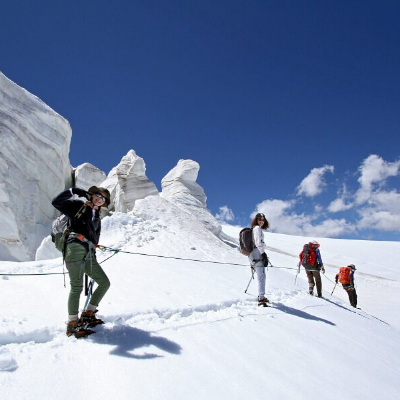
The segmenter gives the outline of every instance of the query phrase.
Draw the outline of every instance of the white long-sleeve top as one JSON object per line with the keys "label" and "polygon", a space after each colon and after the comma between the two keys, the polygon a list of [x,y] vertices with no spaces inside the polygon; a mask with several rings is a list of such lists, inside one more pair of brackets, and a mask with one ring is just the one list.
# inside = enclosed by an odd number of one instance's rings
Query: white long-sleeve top
{"label": "white long-sleeve top", "polygon": [[266,247],[265,243],[264,242],[264,235],[263,231],[260,226],[259,227],[258,225],[253,228],[252,232],[253,236],[253,240],[255,247],[248,257],[252,263],[256,261],[260,260],[262,252],[263,253],[265,253]]}

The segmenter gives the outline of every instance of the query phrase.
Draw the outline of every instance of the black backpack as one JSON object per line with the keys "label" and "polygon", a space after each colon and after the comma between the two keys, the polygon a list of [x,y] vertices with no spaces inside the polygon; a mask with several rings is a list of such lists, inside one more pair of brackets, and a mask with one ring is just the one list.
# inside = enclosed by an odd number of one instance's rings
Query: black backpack
{"label": "black backpack", "polygon": [[247,256],[249,256],[255,247],[253,239],[252,228],[247,227],[243,229],[242,229],[239,234],[239,251],[243,254]]}

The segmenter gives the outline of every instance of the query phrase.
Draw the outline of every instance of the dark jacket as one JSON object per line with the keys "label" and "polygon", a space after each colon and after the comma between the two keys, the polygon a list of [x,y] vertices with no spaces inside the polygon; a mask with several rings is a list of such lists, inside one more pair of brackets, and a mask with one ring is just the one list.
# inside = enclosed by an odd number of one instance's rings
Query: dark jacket
{"label": "dark jacket", "polygon": [[[78,212],[84,205],[84,201],[73,199],[73,195],[76,195],[90,199],[91,194],[84,190],[79,188],[71,188],[61,193],[53,199],[52,204],[54,207],[62,213],[68,216],[71,222],[70,231],[82,235],[94,244],[98,244],[101,230],[101,222],[98,210],[94,210],[88,206],[84,207],[82,215],[78,218],[74,218]],[[88,248],[88,245],[76,238],[70,236],[67,241],[67,243],[73,242],[77,242],[84,245]]]}

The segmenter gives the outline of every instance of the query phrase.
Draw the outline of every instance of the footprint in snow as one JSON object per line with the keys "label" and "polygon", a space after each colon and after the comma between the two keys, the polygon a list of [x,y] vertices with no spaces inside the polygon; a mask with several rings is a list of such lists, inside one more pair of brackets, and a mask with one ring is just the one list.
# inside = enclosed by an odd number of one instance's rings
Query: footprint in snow
{"label": "footprint in snow", "polygon": [[0,371],[4,371],[11,372],[15,371],[18,367],[18,365],[15,359],[11,353],[11,352],[6,349],[0,353]]}

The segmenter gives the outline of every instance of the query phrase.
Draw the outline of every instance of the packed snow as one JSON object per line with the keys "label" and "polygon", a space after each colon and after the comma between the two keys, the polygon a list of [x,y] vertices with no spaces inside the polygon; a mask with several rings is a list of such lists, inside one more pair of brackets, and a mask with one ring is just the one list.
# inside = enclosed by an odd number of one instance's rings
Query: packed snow
{"label": "packed snow", "polygon": [[[216,237],[196,218],[157,195],[136,201],[133,211],[126,214],[117,212],[103,219],[102,244],[122,251],[109,258],[113,252],[98,252],[98,257],[111,281],[111,287],[99,307],[99,315],[107,324],[95,328],[96,333],[82,340],[66,336],[68,274],[64,288],[62,258],[30,262],[1,262],[0,297],[0,391],[2,399],[15,400],[47,399],[71,397],[75,399],[240,399],[256,398],[271,399],[398,399],[400,391],[400,337],[398,264],[400,252],[400,243],[323,239],[318,239],[326,271],[323,280],[323,299],[308,295],[306,277],[303,270],[297,275],[298,254],[308,238],[266,233],[265,237],[271,264],[267,274],[267,295],[272,304],[267,308],[256,307],[257,283],[252,280],[247,259],[234,248],[240,227],[223,226],[225,242]],[[351,262],[357,265],[356,281],[360,310],[350,307],[346,293],[338,285],[332,295],[334,277],[340,267]],[[59,274],[18,276],[10,274],[47,274]],[[81,308],[85,300],[82,294]]]}

